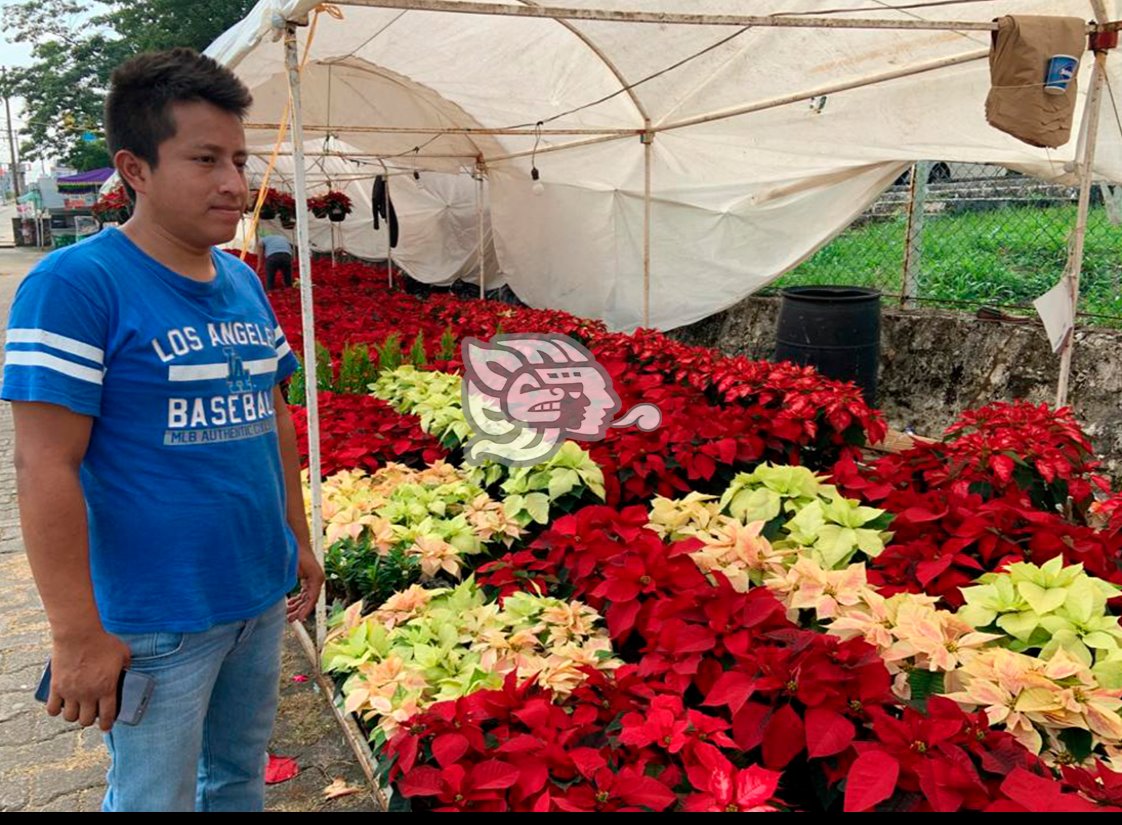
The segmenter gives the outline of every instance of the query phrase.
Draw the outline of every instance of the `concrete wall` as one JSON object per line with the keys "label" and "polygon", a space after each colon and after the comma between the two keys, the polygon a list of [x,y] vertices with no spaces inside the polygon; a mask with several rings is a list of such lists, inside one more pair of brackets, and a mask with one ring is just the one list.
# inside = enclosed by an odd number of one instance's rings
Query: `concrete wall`
{"label": "concrete wall", "polygon": [[[890,425],[898,430],[910,425],[918,434],[938,437],[963,409],[978,407],[991,401],[1021,399],[1054,404],[1060,358],[1052,353],[1042,325],[1036,320],[1026,323],[981,320],[970,315],[926,310],[914,312],[884,308],[882,312],[881,355],[877,404],[883,410]],[[1077,332],[1069,401],[1111,476],[1122,477],[1122,331],[1086,327]],[[750,298],[724,312],[669,334],[682,341],[714,347],[729,355],[742,354],[752,358],[773,357],[779,298]]]}

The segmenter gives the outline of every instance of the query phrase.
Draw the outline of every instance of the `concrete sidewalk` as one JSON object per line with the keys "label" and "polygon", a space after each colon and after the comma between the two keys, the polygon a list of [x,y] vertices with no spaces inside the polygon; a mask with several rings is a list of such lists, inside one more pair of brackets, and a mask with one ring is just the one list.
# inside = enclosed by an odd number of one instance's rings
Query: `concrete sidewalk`
{"label": "concrete sidewalk", "polygon": [[[108,759],[98,730],[86,730],[47,715],[32,695],[50,649],[49,628],[30,572],[20,536],[14,466],[11,413],[8,403],[0,403],[0,664],[0,811],[98,811],[103,796]],[[294,681],[296,674],[313,675],[291,631],[286,636],[281,688],[282,699],[270,752],[296,758],[302,772],[294,780],[268,788],[268,810],[299,811],[374,811],[376,806],[369,792],[325,802],[321,791],[339,776],[351,786],[365,788],[365,779],[314,680]],[[21,249],[0,249],[0,321],[6,326],[9,306],[21,279],[43,254]]]}

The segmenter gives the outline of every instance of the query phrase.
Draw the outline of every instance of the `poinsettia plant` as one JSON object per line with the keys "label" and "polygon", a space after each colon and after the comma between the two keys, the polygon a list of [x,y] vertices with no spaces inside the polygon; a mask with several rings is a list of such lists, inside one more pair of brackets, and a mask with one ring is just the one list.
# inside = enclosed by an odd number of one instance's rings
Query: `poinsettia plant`
{"label": "poinsettia plant", "polygon": [[[398,413],[383,401],[368,395],[341,394],[321,391],[319,397],[320,443],[322,472],[326,477],[342,470],[359,469],[373,472],[393,461],[418,469],[448,457],[448,452],[435,439],[420,429],[415,418]],[[301,406],[293,406],[291,410],[301,458],[306,467],[308,454],[307,435],[307,410]]]}
{"label": "poinsettia plant", "polygon": [[440,462],[418,471],[392,463],[370,475],[360,470],[339,472],[327,478],[322,484],[326,572],[331,591],[350,600],[361,598],[380,600],[417,581],[441,580],[456,582],[472,570],[474,558],[496,547],[509,547],[523,532],[516,517],[519,506],[493,500],[451,465]]}
{"label": "poinsettia plant", "polygon": [[[651,433],[616,427],[594,445],[565,444],[556,463],[536,468],[476,467],[449,487],[402,478],[374,504],[351,489],[328,521],[337,543],[360,542],[385,564],[334,640],[352,660],[337,670],[371,729],[399,726],[377,756],[397,794],[419,810],[1018,810],[1108,809],[1122,800],[1122,776],[1110,770],[1119,756],[1122,695],[1111,680],[1118,638],[1115,587],[1122,582],[1122,498],[1108,493],[1071,412],[1013,403],[967,412],[942,442],[878,459],[861,450],[884,435],[884,422],[852,386],[824,380],[811,369],[728,357],[645,330],[627,336],[565,313],[438,295],[424,299],[386,288],[384,271],[363,265],[316,262],[318,340],[326,369],[315,370],[328,400],[328,456],[341,469],[380,470],[398,454],[418,473],[445,455],[455,463],[468,432],[460,408],[458,337],[548,331],[573,335],[606,367],[625,409],[642,402],[659,404],[664,423]],[[531,619],[540,645],[554,633],[528,605],[539,602],[571,628],[593,612],[603,618],[609,670],[569,657],[581,678],[561,692],[540,683],[553,655],[537,648],[530,668],[494,671],[495,660],[530,638],[512,616]],[[471,602],[437,620],[415,605],[445,598],[443,587],[481,561]],[[298,348],[300,307],[292,294],[272,296],[278,319]],[[376,626],[391,634],[413,621],[400,669]],[[382,557],[376,548],[384,523],[413,533]],[[377,371],[385,400],[330,391],[363,392]],[[456,537],[494,553],[444,552]],[[419,589],[422,556],[436,573]],[[460,518],[454,537],[434,529]],[[424,698],[410,706],[408,683]]]}
{"label": "poinsettia plant", "polygon": [[619,666],[596,612],[583,604],[524,593],[510,594],[501,605],[488,603],[470,578],[455,589],[424,589],[415,585],[393,596],[367,614],[359,601],[341,614],[340,623],[329,638],[322,653],[325,671],[341,674],[346,709],[374,722],[376,744],[381,744],[414,715],[435,702],[453,699],[483,689],[500,687],[508,673],[533,682],[561,697],[569,694],[588,678],[586,670],[611,671]]}
{"label": "poinsettia plant", "polygon": [[336,190],[329,190],[321,194],[310,197],[306,200],[307,208],[318,218],[326,218],[333,214],[344,216],[351,213],[353,208],[353,203],[351,199],[346,193]]}
{"label": "poinsettia plant", "polygon": [[93,216],[102,222],[113,222],[122,223],[128,219],[132,212],[133,205],[123,185],[119,183],[99,197],[91,209]]}

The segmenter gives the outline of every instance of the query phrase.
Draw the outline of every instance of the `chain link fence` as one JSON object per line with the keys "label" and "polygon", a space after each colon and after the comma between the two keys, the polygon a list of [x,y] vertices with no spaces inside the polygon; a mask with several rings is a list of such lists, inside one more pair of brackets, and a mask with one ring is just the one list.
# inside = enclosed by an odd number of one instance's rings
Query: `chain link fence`
{"label": "chain link fence", "polygon": [[[1059,282],[1067,260],[1069,238],[1077,217],[1078,188],[1050,184],[998,166],[937,161],[916,164],[857,221],[825,247],[774,285],[773,289],[797,285],[854,285],[880,288],[886,305],[917,306],[1014,315],[1036,314],[1031,302]],[[1122,327],[1122,188],[1098,184],[1092,190],[1081,280],[1080,323]]]}

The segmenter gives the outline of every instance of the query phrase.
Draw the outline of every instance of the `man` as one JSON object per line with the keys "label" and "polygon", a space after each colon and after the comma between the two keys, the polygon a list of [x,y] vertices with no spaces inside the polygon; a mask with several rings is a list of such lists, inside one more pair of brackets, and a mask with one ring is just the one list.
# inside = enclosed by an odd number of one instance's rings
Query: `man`
{"label": "man", "polygon": [[292,263],[292,248],[288,241],[282,234],[261,225],[258,231],[257,260],[257,275],[264,275],[267,290],[272,291],[275,287],[275,279],[278,271],[282,273],[285,286],[290,288],[293,284]]}
{"label": "man", "polygon": [[[136,210],[128,222],[45,258],[21,285],[10,313],[2,397],[12,402],[21,519],[27,554],[52,629],[52,676],[47,713],[103,729],[112,760],[104,810],[261,810],[265,759],[277,702],[280,648],[284,622],[301,620],[311,612],[324,578],[310,548],[293,426],[278,385],[298,366],[255,275],[247,266],[213,246],[233,238],[247,197],[243,117],[252,102],[248,91],[228,70],[186,48],[136,57],[115,71],[106,103],[107,142]],[[138,726],[115,725],[117,680],[125,667],[154,676],[155,686],[146,714]],[[285,600],[299,578],[301,590]]]}

